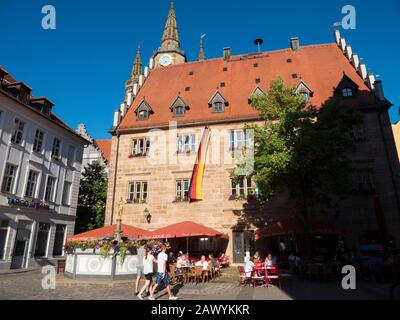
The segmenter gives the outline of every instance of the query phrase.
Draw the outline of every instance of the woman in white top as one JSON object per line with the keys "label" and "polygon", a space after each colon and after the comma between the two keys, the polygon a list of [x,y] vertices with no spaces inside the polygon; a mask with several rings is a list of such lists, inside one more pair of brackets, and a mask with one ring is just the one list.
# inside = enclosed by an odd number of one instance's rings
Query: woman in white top
{"label": "woman in white top", "polygon": [[246,278],[250,278],[252,275],[254,268],[254,261],[253,263],[254,257],[250,257],[250,259],[245,263],[244,270]]}
{"label": "woman in white top", "polygon": [[154,271],[154,264],[156,260],[152,254],[150,249],[151,248],[147,247],[143,262],[143,272],[146,280],[144,285],[141,289],[138,295],[139,300],[143,300],[143,299],[142,295],[145,290],[149,291],[151,287],[151,284]]}

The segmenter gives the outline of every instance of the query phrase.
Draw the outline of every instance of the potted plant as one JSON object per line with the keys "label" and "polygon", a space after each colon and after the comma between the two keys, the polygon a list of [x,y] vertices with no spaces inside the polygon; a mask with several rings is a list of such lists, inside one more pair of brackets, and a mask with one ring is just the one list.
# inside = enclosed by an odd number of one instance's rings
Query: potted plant
{"label": "potted plant", "polygon": [[228,199],[228,200],[233,201],[231,200],[236,200],[237,198],[238,197],[234,194],[231,194]]}

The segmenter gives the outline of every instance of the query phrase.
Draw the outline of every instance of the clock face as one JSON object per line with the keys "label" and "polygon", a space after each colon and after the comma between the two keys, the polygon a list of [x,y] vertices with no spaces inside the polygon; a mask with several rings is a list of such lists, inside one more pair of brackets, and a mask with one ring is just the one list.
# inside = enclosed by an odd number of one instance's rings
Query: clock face
{"label": "clock face", "polygon": [[171,64],[172,62],[172,57],[170,55],[166,54],[161,56],[159,61],[162,66],[167,66]]}

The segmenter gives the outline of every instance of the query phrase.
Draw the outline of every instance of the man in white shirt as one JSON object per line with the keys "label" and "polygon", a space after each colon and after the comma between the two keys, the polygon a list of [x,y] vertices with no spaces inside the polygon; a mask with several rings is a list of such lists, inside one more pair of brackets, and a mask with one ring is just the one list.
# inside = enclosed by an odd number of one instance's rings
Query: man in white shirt
{"label": "man in white shirt", "polygon": [[168,260],[168,256],[166,253],[166,247],[164,244],[160,247],[162,251],[158,254],[157,259],[157,272],[156,283],[151,289],[149,300],[155,300],[154,295],[154,293],[157,287],[162,283],[164,284],[169,295],[169,299],[172,300],[177,300],[178,298],[172,294],[170,283]]}

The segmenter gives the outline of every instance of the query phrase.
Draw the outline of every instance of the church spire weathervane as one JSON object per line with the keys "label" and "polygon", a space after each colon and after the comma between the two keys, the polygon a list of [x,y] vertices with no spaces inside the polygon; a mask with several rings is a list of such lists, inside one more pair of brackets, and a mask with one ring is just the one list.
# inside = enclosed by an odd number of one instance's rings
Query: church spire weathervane
{"label": "church spire weathervane", "polygon": [[179,41],[178,30],[173,0],[171,0],[171,4],[170,8],[163,34],[161,44],[162,47],[165,48],[169,47],[171,45],[177,48],[181,47],[180,46]]}

